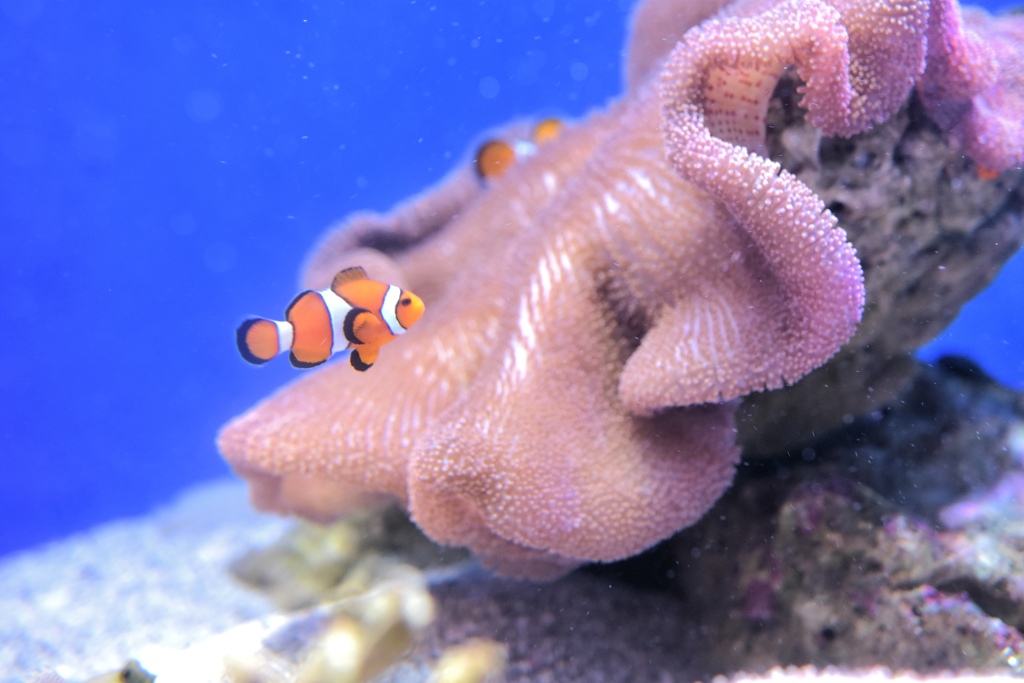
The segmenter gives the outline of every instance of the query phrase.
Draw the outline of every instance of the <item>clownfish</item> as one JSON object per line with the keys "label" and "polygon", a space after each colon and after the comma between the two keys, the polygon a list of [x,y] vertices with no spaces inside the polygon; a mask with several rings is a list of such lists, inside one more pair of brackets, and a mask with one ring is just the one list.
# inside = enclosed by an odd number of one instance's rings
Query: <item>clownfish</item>
{"label": "clownfish", "polygon": [[361,372],[369,369],[377,359],[380,348],[400,335],[419,320],[426,308],[419,296],[395,286],[369,279],[363,267],[350,267],[336,274],[330,288],[321,291],[307,290],[298,295],[286,309],[285,322],[256,317],[246,320],[237,329],[236,338],[239,351],[245,360],[254,364],[262,364],[283,353],[290,352],[290,363],[297,368],[309,368],[324,363],[335,353],[350,351],[349,360],[353,368]]}
{"label": "clownfish", "polygon": [[518,140],[511,143],[500,139],[492,139],[485,142],[478,148],[474,161],[477,174],[481,181],[493,180],[501,176],[519,160],[536,154],[537,147],[558,137],[564,126],[561,120],[556,118],[546,118],[537,123],[531,133],[531,140]]}

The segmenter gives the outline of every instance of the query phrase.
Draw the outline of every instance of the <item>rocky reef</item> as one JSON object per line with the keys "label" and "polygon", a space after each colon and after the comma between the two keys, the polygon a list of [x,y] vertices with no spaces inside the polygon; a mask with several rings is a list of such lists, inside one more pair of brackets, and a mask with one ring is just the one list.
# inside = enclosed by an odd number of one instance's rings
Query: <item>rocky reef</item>
{"label": "rocky reef", "polygon": [[890,405],[786,457],[751,463],[743,469],[735,487],[702,522],[668,542],[674,592],[681,594],[708,635],[703,652],[709,671],[719,671],[731,661],[755,672],[780,663],[867,667],[879,664],[922,672],[954,670],[1024,673],[1024,538],[1021,534],[1024,415],[1021,396],[1000,388],[963,360],[950,359],[935,367],[919,367],[910,384]]}

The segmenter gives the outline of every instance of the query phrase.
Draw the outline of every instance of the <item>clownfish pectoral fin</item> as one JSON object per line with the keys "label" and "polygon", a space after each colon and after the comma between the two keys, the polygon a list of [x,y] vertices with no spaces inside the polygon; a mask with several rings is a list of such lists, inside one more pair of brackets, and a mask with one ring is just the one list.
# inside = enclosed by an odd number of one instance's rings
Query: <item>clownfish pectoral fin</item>
{"label": "clownfish pectoral fin", "polygon": [[342,286],[353,281],[368,279],[367,273],[363,267],[359,266],[354,266],[339,271],[334,277],[331,285],[331,289],[336,294],[342,297],[341,290]]}
{"label": "clownfish pectoral fin", "polygon": [[258,365],[265,363],[284,351],[290,348],[293,336],[293,329],[291,323],[260,318],[252,318],[243,322],[236,331],[236,342],[240,353],[247,362]]}
{"label": "clownfish pectoral fin", "polygon": [[374,363],[378,357],[379,351],[379,347],[360,347],[352,350],[349,360],[353,368],[358,371],[363,372],[369,369]]}
{"label": "clownfish pectoral fin", "polygon": [[360,345],[365,344],[371,340],[367,338],[366,333],[375,320],[375,316],[365,309],[359,308],[353,308],[346,314],[343,325],[343,333],[347,342],[352,345]]}

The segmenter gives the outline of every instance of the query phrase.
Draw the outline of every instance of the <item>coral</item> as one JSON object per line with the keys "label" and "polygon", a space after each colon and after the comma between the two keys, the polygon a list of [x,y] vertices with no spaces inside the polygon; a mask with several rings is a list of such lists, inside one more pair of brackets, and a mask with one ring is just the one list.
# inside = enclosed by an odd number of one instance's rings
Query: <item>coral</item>
{"label": "coral", "polygon": [[[372,276],[415,289],[427,302],[431,312],[366,376],[354,377],[338,364],[314,372],[234,421],[222,431],[218,445],[235,470],[250,481],[257,506],[325,521],[380,495],[396,498],[431,539],[468,547],[488,565],[506,574],[548,579],[587,561],[609,561],[635,554],[697,520],[730,484],[738,457],[733,418],[739,397],[794,382],[833,355],[854,334],[865,298],[861,264],[825,202],[810,186],[765,157],[768,99],[785,66],[795,65],[810,123],[848,136],[896,113],[924,69],[929,4],[917,2],[739,2],[690,32],[685,29],[717,8],[715,2],[675,15],[658,1],[637,10],[626,98],[574,125],[485,187],[472,186],[467,163],[439,187],[383,216],[362,213],[330,234],[310,261],[305,284],[322,288],[329,273],[362,262]],[[664,67],[655,46],[681,36]],[[735,64],[723,61],[740,35],[743,48]],[[1004,96],[998,80],[986,97]],[[1011,67],[1005,87],[1016,88]],[[522,122],[505,134],[521,136]]]}
{"label": "coral", "polygon": [[[740,438],[748,450],[769,451],[793,445],[889,400],[906,379],[907,354],[949,324],[961,304],[987,284],[1024,237],[1020,172],[1008,173],[997,186],[979,178],[979,167],[963,161],[963,136],[945,136],[925,114],[949,110],[960,95],[932,84],[948,81],[937,74],[954,62],[961,80],[983,81],[1005,107],[991,113],[1022,126],[1021,108],[1009,106],[1024,96],[1019,75],[1024,58],[1020,36],[1024,21],[1018,17],[992,18],[982,12],[969,12],[980,32],[993,35],[993,47],[981,49],[992,59],[969,58],[955,5],[918,2],[785,2],[757,14],[764,3],[736,3],[691,33],[676,47],[662,76],[666,92],[666,137],[670,156],[681,175],[724,201],[734,215],[750,210],[744,194],[727,199],[716,187],[726,165],[757,175],[777,203],[792,202],[808,188],[839,216],[864,266],[867,294],[865,319],[856,336],[829,365],[813,374],[800,390],[748,398]],[[983,138],[1013,156],[1024,146],[1024,139],[1009,125]],[[783,78],[782,106],[769,119],[768,98],[784,67],[793,67]],[[925,108],[904,101],[918,77]],[[975,160],[998,170],[1012,166],[983,155]],[[787,173],[748,150],[769,152]],[[948,35],[936,33],[937,12],[941,10]],[[938,45],[952,46],[953,55],[937,55]],[[823,136],[847,135],[867,131],[848,141]],[[932,50],[925,69],[926,42]],[[948,112],[941,120],[952,128]],[[767,123],[773,124],[764,146]]]}
{"label": "coral", "polygon": [[497,683],[504,680],[504,671],[507,664],[507,649],[494,641],[481,638],[473,638],[444,652],[435,666],[435,670],[429,683]]}
{"label": "coral", "polygon": [[233,561],[231,569],[233,575],[247,585],[267,595],[280,610],[293,610],[310,607],[364,592],[400,558],[403,562],[422,569],[438,569],[465,561],[466,554],[459,550],[439,547],[423,536],[402,512],[391,506],[375,506],[348,516],[343,520],[329,526],[297,525],[271,546],[249,552]]}
{"label": "coral", "polygon": [[928,49],[927,68],[918,85],[918,90],[932,118],[957,139],[971,158],[992,170],[1001,171],[1024,163],[1024,57],[1020,46],[1024,43],[1024,17],[1011,15],[997,18],[978,8],[967,8],[961,13],[954,0],[932,0],[927,37]]}
{"label": "coral", "polygon": [[[434,620],[435,606],[419,571],[395,563],[366,591],[301,614],[262,625],[249,624],[260,634],[255,638],[242,627],[223,635],[216,649],[223,673],[216,674],[216,679],[242,683],[316,683],[327,681],[338,683],[369,683],[398,662],[412,646],[419,633]],[[214,674],[212,666],[203,672],[193,671],[193,676]]]}

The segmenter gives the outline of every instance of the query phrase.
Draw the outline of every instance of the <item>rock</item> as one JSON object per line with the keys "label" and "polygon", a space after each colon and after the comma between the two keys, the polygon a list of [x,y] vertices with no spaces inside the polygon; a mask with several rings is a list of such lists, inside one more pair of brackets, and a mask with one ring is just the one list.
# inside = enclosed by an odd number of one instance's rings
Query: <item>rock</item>
{"label": "rock", "polygon": [[984,288],[1024,241],[1024,171],[1017,169],[990,180],[927,118],[914,94],[897,114],[869,131],[848,139],[825,137],[804,121],[795,88],[799,83],[793,73],[779,81],[769,111],[769,155],[815,190],[837,217],[855,246],[864,269],[867,300],[863,320],[856,334],[831,361],[787,389],[747,396],[739,412],[740,439],[748,455],[772,453],[790,448],[891,401],[915,372],[909,354],[939,333],[955,318],[961,306]]}
{"label": "rock", "polygon": [[1024,417],[1020,395],[996,385],[960,361],[947,360],[938,367],[920,367],[912,383],[893,404],[801,449],[795,456],[750,463],[731,490],[701,522],[666,543],[660,562],[674,571],[673,589],[706,633],[698,650],[704,675],[766,670],[775,665],[805,665],[862,668],[878,665],[921,672],[972,671],[1020,675],[1024,670],[1024,524],[998,521],[1024,508]]}

